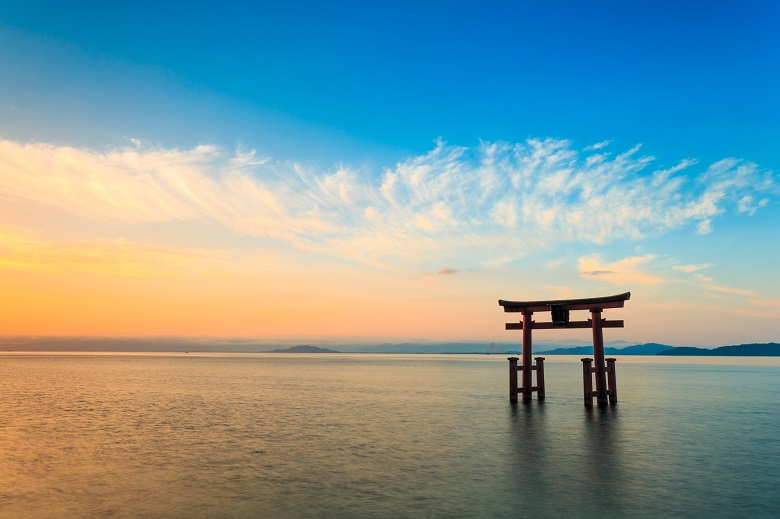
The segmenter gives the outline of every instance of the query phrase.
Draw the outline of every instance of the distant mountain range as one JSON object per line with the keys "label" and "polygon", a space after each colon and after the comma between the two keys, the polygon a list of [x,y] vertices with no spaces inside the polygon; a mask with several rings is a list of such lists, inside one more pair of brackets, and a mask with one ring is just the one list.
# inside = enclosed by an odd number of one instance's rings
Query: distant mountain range
{"label": "distant mountain range", "polygon": [[751,344],[746,344],[730,346],[724,346],[712,349],[699,348],[693,347],[679,347],[660,352],[659,355],[685,356],[780,356],[780,344],[776,343],[755,343]]}
{"label": "distant mountain range", "polygon": [[[423,343],[418,342],[373,344],[369,342],[326,340],[319,342],[328,348],[306,344],[296,344],[292,340],[273,342],[269,340],[250,339],[173,337],[120,338],[112,337],[54,337],[0,336],[0,350],[11,351],[42,351],[161,352],[218,352],[253,353],[266,352],[289,353],[336,353],[340,352],[357,353],[440,354],[501,354],[517,355],[521,347],[518,342],[457,342]],[[655,343],[635,344],[621,340],[605,342],[605,355],[741,356],[780,356],[780,343],[745,344],[715,348],[679,347]],[[584,341],[568,339],[557,342],[540,340],[534,342],[534,354],[591,356],[593,352],[593,345],[583,345]]]}
{"label": "distant mountain range", "polygon": [[[604,353],[608,355],[656,355],[666,351],[678,349],[672,346],[655,343],[648,343],[620,348],[612,347],[604,347]],[[588,346],[583,346],[568,348],[558,348],[551,350],[538,352],[549,355],[593,355],[593,345]]]}
{"label": "distant mountain range", "polygon": [[[776,343],[734,345],[711,349],[691,347],[677,347],[655,343],[646,343],[621,348],[613,347],[605,347],[603,352],[607,355],[659,355],[682,356],[780,356],[780,344]],[[406,344],[380,345],[373,352],[382,353],[497,353],[500,352],[481,350],[473,344],[464,345],[459,343],[434,345],[424,345],[427,351],[419,352],[420,345],[405,343]],[[548,355],[593,355],[593,345],[564,348],[559,348],[534,353]],[[306,345],[301,345],[288,348],[271,350],[272,352],[293,353],[338,353],[337,351]],[[454,351],[464,348],[471,351]],[[515,354],[512,350],[504,354]],[[379,350],[384,347],[384,351]]]}
{"label": "distant mountain range", "polygon": [[[780,356],[780,344],[776,343],[746,344],[720,347],[712,349],[692,347],[676,347],[654,343],[648,343],[623,348],[605,347],[603,352],[607,355],[654,355],[677,356]],[[593,355],[593,346],[582,346],[569,348],[559,348],[537,353],[548,355]]]}
{"label": "distant mountain range", "polygon": [[[691,346],[683,346],[677,347],[651,342],[646,344],[639,344],[622,348],[604,348],[604,355],[659,355],[725,357],[780,357],[780,344],[773,342],[761,344],[740,344],[733,346],[722,346],[718,348],[695,348]],[[573,348],[557,348],[553,350],[537,352],[547,355],[593,355],[593,346],[578,346]]]}
{"label": "distant mountain range", "polygon": [[299,346],[288,347],[290,348],[276,349],[270,351],[273,353],[339,353],[338,351],[307,345],[297,345]]}

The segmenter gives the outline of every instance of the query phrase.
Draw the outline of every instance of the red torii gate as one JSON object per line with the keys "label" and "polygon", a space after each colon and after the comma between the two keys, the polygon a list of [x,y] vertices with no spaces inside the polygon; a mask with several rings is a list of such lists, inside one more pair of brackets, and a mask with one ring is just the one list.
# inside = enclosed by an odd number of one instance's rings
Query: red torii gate
{"label": "red torii gate", "polygon": [[[624,324],[623,320],[609,321],[601,318],[602,309],[622,308],[625,301],[630,299],[630,291],[622,294],[604,297],[564,300],[530,301],[525,302],[498,300],[499,305],[503,307],[505,312],[519,312],[524,316],[521,323],[506,323],[506,330],[522,330],[522,365],[518,366],[518,357],[509,357],[510,379],[510,401],[516,404],[520,393],[524,402],[532,401],[532,393],[536,390],[539,401],[545,398],[544,384],[543,357],[536,357],[537,365],[532,362],[532,329],[587,328],[592,328],[594,352],[594,359],[583,358],[584,404],[591,407],[595,396],[599,406],[617,402],[615,367],[615,358],[604,359],[603,328],[622,328]],[[591,312],[592,318],[585,321],[569,321],[569,311],[586,310]],[[551,322],[536,322],[531,319],[534,312],[551,312]],[[532,371],[537,371],[537,385],[533,387],[532,378]],[[517,371],[522,371],[521,387],[517,385]],[[596,375],[596,391],[593,391],[592,374]],[[595,358],[595,366],[590,365]]]}

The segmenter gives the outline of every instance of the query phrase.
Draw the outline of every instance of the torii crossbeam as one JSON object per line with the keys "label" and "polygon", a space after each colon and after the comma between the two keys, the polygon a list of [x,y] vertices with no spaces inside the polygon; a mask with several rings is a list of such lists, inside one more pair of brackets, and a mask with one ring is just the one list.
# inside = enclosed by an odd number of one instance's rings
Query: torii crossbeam
{"label": "torii crossbeam", "polygon": [[[533,329],[542,329],[591,328],[593,335],[594,359],[583,359],[584,403],[588,406],[592,406],[592,400],[595,396],[599,406],[617,402],[615,370],[615,359],[604,359],[603,328],[622,328],[625,323],[621,320],[609,321],[601,318],[602,310],[612,308],[622,308],[630,296],[630,292],[612,296],[578,299],[538,301],[516,301],[498,300],[499,305],[503,307],[505,312],[523,313],[522,322],[506,323],[506,330],[522,330],[522,366],[517,366],[517,357],[510,357],[510,402],[516,402],[520,393],[524,402],[532,400],[532,394],[535,390],[540,400],[544,398],[543,358],[538,356],[536,366],[532,361],[532,342],[531,333]],[[586,310],[591,311],[591,318],[586,321],[569,321],[569,311]],[[551,312],[551,322],[536,322],[531,319],[534,312]],[[537,387],[532,384],[532,371],[537,371]],[[521,387],[517,386],[517,371],[522,371]],[[596,375],[596,391],[592,391],[592,374]],[[595,367],[590,365],[595,359]],[[607,385],[607,375],[610,381]]]}

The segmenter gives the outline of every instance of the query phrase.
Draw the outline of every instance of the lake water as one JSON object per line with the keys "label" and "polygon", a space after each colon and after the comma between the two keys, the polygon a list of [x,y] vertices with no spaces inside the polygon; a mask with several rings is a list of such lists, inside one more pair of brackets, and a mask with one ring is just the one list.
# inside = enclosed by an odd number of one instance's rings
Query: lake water
{"label": "lake water", "polygon": [[547,398],[544,403],[509,405],[507,356],[447,355],[121,354],[2,354],[0,359],[0,518],[441,518],[780,517],[780,359],[618,357],[617,369],[618,405],[587,410],[582,404],[581,365],[577,357],[548,357],[545,367]]}

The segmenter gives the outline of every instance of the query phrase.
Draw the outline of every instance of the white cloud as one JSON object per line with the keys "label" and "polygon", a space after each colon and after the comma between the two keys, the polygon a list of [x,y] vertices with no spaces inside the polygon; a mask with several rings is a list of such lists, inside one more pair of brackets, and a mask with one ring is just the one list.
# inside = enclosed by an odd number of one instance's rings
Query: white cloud
{"label": "white cloud", "polygon": [[584,148],[584,151],[593,151],[601,149],[605,147],[611,143],[613,141],[609,140],[605,140],[595,144],[588,146]]}
{"label": "white cloud", "polygon": [[712,228],[711,219],[706,219],[697,223],[696,230],[697,234],[708,234],[712,232]]}
{"label": "white cloud", "polygon": [[[600,244],[623,239],[635,240],[691,225],[699,232],[711,232],[714,218],[731,208],[751,215],[766,204],[775,187],[772,175],[747,162],[726,158],[698,174],[689,171],[697,163],[689,158],[668,169],[651,170],[652,157],[639,155],[639,146],[613,156],[602,153],[595,162],[562,139],[530,139],[521,143],[483,143],[474,150],[438,142],[430,152],[401,162],[377,174],[343,165],[327,171],[292,162],[277,162],[248,151],[228,152],[207,144],[190,149],[160,148],[133,139],[129,146],[102,151],[0,140],[0,200],[35,203],[75,213],[85,218],[118,225],[182,221],[218,223],[235,233],[282,240],[299,248],[384,266],[452,254],[469,255],[478,263],[495,265],[560,242],[587,242]],[[607,141],[588,147],[593,151],[607,146]]]}
{"label": "white cloud", "polygon": [[691,273],[708,268],[714,265],[711,264],[702,264],[698,265],[676,265],[671,268],[674,270],[682,271],[686,273]]}
{"label": "white cloud", "polygon": [[748,306],[738,309],[737,313],[747,316],[774,319],[775,320],[780,320],[780,299],[755,299],[748,301]]}
{"label": "white cloud", "polygon": [[83,240],[62,242],[45,241],[38,235],[27,230],[6,226],[0,226],[0,268],[22,270],[46,271],[76,269],[108,274],[126,276],[143,276],[167,274],[212,267],[230,258],[228,252],[223,250],[185,248],[166,245],[132,242],[122,239]]}
{"label": "white cloud", "polygon": [[743,296],[748,297],[757,297],[760,295],[756,292],[750,290],[734,288],[720,285],[714,285],[710,284],[708,285],[704,285],[704,288],[714,291],[724,293]]}
{"label": "white cloud", "polygon": [[751,216],[755,214],[757,210],[765,206],[769,203],[769,198],[764,198],[756,202],[755,203],[753,197],[749,195],[746,195],[737,201],[738,212],[747,213]]}
{"label": "white cloud", "polygon": [[672,266],[673,270],[677,270],[693,274],[694,279],[701,283],[701,287],[709,291],[708,297],[716,297],[723,298],[722,294],[726,294],[754,298],[760,296],[757,292],[749,290],[730,287],[714,283],[714,278],[702,274],[696,271],[711,267],[713,264],[703,264],[699,265],[678,265]]}
{"label": "white cloud", "polygon": [[546,261],[543,265],[545,269],[554,270],[558,268],[562,265],[564,264],[565,260],[561,258],[557,259],[555,259]]}
{"label": "white cloud", "polygon": [[599,254],[579,257],[579,273],[584,278],[627,287],[637,284],[656,284],[662,282],[661,278],[642,271],[640,266],[649,263],[655,259],[655,255],[634,256],[622,259],[612,263],[605,263]]}

